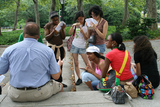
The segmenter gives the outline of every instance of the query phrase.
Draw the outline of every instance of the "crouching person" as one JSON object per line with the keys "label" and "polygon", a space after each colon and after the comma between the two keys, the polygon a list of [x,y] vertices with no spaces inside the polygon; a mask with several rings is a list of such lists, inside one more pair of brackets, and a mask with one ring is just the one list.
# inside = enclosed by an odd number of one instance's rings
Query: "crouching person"
{"label": "crouching person", "polygon": [[[63,90],[63,86],[61,83],[54,81],[59,78],[61,71],[60,67],[63,63],[63,60],[60,59],[57,64],[54,53],[51,48],[50,48],[43,44],[37,41],[40,36],[40,29],[38,25],[32,22],[30,22],[25,25],[24,30],[24,37],[25,37],[23,41],[15,44],[7,48],[6,48],[4,52],[0,58],[0,74],[5,74],[9,69],[10,71],[10,80],[9,84],[8,93],[9,97],[14,101],[22,102],[33,101],[39,101],[44,100],[59,92]],[[54,80],[51,80],[51,76]]]}

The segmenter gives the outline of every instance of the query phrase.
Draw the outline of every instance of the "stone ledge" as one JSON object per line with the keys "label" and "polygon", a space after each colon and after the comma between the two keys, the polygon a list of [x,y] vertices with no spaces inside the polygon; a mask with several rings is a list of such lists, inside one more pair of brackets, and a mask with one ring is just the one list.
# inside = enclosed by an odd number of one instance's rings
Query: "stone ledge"
{"label": "stone ledge", "polygon": [[134,107],[132,106],[137,107],[137,106],[140,107],[159,107],[160,103],[159,99],[160,97],[160,90],[158,89],[157,88],[155,93],[156,93],[153,100],[149,100],[143,99],[139,97],[130,101],[126,98],[126,103],[124,104],[115,104],[111,101],[106,99],[103,97],[103,93],[99,91],[87,91],[69,92],[61,92],[57,94],[46,100],[39,102],[26,102],[22,103],[10,101],[12,100],[7,96],[6,95],[5,99],[4,96],[5,95],[0,95],[0,99],[4,98],[4,100],[1,103],[1,107],[15,107],[24,106],[24,105],[29,107],[30,106],[37,106],[35,107],[43,106],[48,107],[52,106],[61,107],[61,106],[68,107],[89,107],[87,106],[92,107],[104,107],[109,106],[107,107],[113,106],[111,107],[120,106],[127,107],[129,106]]}

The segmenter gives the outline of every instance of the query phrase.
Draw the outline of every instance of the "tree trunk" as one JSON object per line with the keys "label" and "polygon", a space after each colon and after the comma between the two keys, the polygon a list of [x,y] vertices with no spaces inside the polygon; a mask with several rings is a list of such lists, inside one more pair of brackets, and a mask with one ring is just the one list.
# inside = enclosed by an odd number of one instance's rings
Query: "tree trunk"
{"label": "tree trunk", "polygon": [[16,30],[18,17],[18,12],[20,4],[20,0],[18,0],[16,3],[17,5],[15,17],[14,28],[13,26],[13,31]]}
{"label": "tree trunk", "polygon": [[[51,5],[50,10],[49,17],[50,15],[50,13],[53,11],[55,11],[56,5],[56,0],[51,0]],[[49,18],[49,21],[51,21],[50,16]]]}
{"label": "tree trunk", "polygon": [[2,35],[1,30],[1,26],[0,29],[0,37]]}
{"label": "tree trunk", "polygon": [[83,11],[83,0],[77,0],[77,7],[78,11]]}
{"label": "tree trunk", "polygon": [[[156,4],[156,0],[146,0],[147,10],[147,16],[148,18],[152,18],[156,19],[157,22],[157,11]],[[152,24],[152,25],[151,29],[154,30],[158,30],[158,26],[157,23],[156,23]]]}
{"label": "tree trunk", "polygon": [[125,24],[127,20],[127,17],[129,17],[128,4],[128,0],[124,0],[125,4],[124,9],[124,14],[123,18],[122,25],[126,25]]}
{"label": "tree trunk", "polygon": [[33,0],[34,4],[35,15],[36,19],[36,23],[40,28],[40,20],[38,8],[38,0]]}

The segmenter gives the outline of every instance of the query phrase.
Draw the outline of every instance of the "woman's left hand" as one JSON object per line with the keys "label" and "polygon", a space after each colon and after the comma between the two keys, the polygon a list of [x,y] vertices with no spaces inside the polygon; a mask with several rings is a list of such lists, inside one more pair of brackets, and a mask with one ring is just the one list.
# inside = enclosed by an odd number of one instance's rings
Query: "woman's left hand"
{"label": "woman's left hand", "polygon": [[92,22],[90,24],[92,28],[96,29],[96,25]]}
{"label": "woman's left hand", "polygon": [[82,28],[83,27],[80,27],[80,31],[83,35],[84,33],[84,32]]}
{"label": "woman's left hand", "polygon": [[87,72],[89,72],[89,73],[93,74],[94,71],[88,63],[86,67]]}

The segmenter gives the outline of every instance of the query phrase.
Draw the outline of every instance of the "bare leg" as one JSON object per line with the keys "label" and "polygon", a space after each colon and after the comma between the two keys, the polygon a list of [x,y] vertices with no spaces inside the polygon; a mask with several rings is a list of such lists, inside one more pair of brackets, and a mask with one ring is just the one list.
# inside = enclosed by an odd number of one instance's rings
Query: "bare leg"
{"label": "bare leg", "polygon": [[73,56],[75,68],[76,73],[78,78],[80,78],[80,71],[79,67],[78,54],[73,54]]}
{"label": "bare leg", "polygon": [[90,63],[89,62],[88,58],[86,54],[81,54],[81,56],[86,66],[88,66],[86,65]]}
{"label": "bare leg", "polygon": [[93,90],[92,85],[91,87],[91,82],[93,81],[87,81],[89,82],[85,82],[88,87],[92,90]]}

